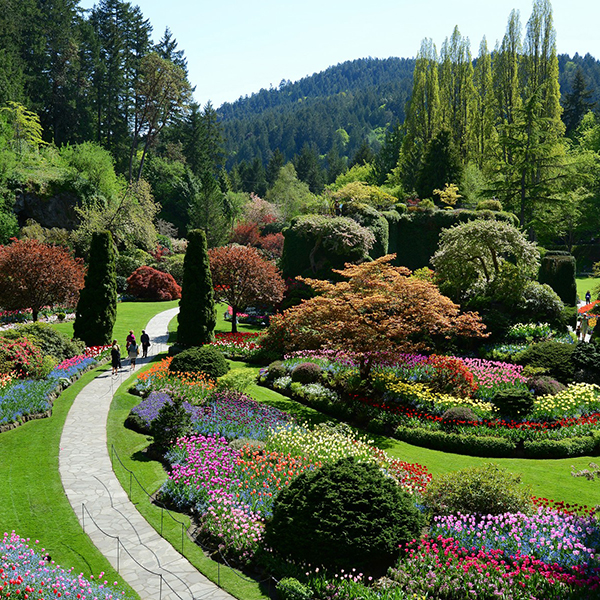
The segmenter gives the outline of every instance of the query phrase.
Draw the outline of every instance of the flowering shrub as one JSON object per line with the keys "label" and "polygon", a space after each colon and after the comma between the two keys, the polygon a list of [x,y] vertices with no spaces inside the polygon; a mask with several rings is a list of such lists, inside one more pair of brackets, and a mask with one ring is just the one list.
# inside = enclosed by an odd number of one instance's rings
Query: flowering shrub
{"label": "flowering shrub", "polygon": [[118,598],[125,598],[125,592],[118,589],[116,581],[112,586],[107,580],[103,581],[104,573],[100,573],[96,581],[91,581],[84,578],[82,574],[76,575],[72,572],[44,559],[46,551],[42,548],[38,551],[29,546],[29,539],[20,538],[14,531],[10,534],[5,533],[0,544],[0,597],[35,598],[69,596],[83,600],[112,600]]}
{"label": "flowering shrub", "polygon": [[43,365],[43,356],[39,347],[26,337],[19,339],[13,341],[0,337],[0,373],[7,373],[14,372],[17,377],[21,378],[25,378],[29,377],[38,378],[42,375]]}
{"label": "flowering shrub", "polygon": [[429,357],[428,364],[432,369],[430,373],[429,384],[432,389],[437,392],[448,393],[461,397],[469,397],[474,396],[477,391],[478,386],[474,379],[474,375],[467,367],[463,361],[454,357],[433,355]]}
{"label": "flowering shrub", "polygon": [[507,331],[506,338],[509,340],[525,340],[527,341],[547,339],[553,337],[554,333],[551,327],[548,323],[516,323]]}

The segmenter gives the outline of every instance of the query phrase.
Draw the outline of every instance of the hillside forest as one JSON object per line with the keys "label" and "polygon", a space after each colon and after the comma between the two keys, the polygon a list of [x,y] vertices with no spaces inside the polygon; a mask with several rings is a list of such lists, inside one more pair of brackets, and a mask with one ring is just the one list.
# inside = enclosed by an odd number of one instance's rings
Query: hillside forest
{"label": "hillside forest", "polygon": [[[0,0],[0,244],[16,236],[65,245],[84,258],[94,231],[110,230],[116,242],[125,277],[130,266],[149,263],[154,254],[168,251],[192,229],[204,229],[210,247],[251,240],[273,258],[281,255],[283,234],[300,215],[346,216],[371,225],[381,212],[394,212],[392,219],[443,210],[482,209],[511,213],[528,238],[547,248],[574,253],[579,271],[589,271],[600,258],[597,244],[600,221],[600,63],[592,57],[558,55],[550,1],[534,0],[527,22],[514,10],[508,17],[505,36],[494,43],[483,38],[475,51],[457,25],[439,47],[430,39],[424,39],[415,58],[359,59],[335,66],[294,83],[289,81],[217,108],[193,102],[194,82],[188,80],[186,56],[169,29],[158,36],[138,6],[119,0],[101,0],[90,10],[82,10],[77,0]],[[368,207],[367,213],[350,209],[356,201]],[[426,258],[410,268],[427,266]]]}

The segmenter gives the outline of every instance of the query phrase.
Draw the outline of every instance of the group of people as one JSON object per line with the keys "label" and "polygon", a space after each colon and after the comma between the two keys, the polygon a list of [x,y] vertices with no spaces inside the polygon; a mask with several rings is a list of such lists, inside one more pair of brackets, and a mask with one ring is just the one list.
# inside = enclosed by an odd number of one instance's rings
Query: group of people
{"label": "group of people", "polygon": [[[136,365],[136,360],[140,352],[140,345],[142,349],[142,358],[147,358],[148,350],[150,346],[150,338],[144,329],[140,337],[140,343],[138,346],[133,330],[130,330],[126,340],[126,349],[127,357],[130,361],[130,370],[134,370]],[[121,349],[116,338],[113,342],[111,350],[111,357],[112,373],[113,375],[118,373],[118,369],[121,368]]]}

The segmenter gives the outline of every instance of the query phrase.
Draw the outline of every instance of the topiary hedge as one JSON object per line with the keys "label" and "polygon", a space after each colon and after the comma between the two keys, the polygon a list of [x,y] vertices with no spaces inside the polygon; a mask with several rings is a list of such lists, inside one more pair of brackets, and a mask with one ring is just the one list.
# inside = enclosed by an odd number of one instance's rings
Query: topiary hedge
{"label": "topiary hedge", "polygon": [[548,284],[558,295],[565,304],[569,306],[576,306],[577,300],[576,277],[576,262],[574,257],[567,252],[555,251],[548,251],[542,258],[539,271],[538,280],[541,284]]}
{"label": "topiary hedge", "polygon": [[291,373],[292,382],[298,382],[304,384],[315,383],[320,381],[322,369],[321,369],[320,365],[309,362],[301,363],[295,366]]}
{"label": "topiary hedge", "polygon": [[229,364],[222,353],[216,348],[212,346],[204,346],[200,347],[193,347],[183,351],[174,356],[169,368],[170,372],[202,372],[214,379],[226,374],[230,369]]}
{"label": "topiary hedge", "polygon": [[400,488],[394,480],[385,476],[377,466],[371,463],[361,463],[351,456],[316,470],[304,472],[279,494],[274,504],[272,519],[265,524],[265,544],[281,557],[301,563],[333,569],[358,569],[365,573],[381,575],[397,560],[399,544],[407,542],[420,534],[422,519],[410,496]]}

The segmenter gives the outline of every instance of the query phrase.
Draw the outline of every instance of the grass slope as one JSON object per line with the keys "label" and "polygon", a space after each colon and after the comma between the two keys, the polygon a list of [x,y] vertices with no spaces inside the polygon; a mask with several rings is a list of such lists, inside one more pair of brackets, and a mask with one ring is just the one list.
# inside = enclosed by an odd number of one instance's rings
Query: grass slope
{"label": "grass slope", "polygon": [[592,294],[592,299],[594,299],[594,290],[600,287],[600,278],[588,277],[584,278],[576,278],[577,294],[580,300],[584,301],[586,293],[589,290]]}

